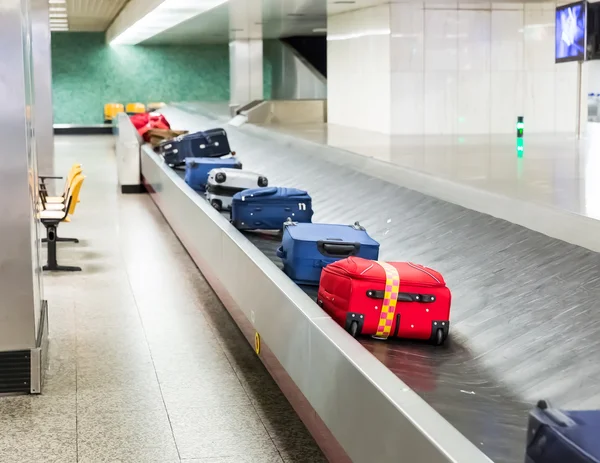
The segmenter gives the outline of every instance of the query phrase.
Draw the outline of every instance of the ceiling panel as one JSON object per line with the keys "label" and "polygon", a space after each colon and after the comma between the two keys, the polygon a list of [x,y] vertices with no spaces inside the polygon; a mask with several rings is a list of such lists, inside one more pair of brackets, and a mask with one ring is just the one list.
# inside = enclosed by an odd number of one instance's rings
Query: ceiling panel
{"label": "ceiling panel", "polygon": [[69,26],[69,31],[105,31],[123,7],[129,0],[67,0],[67,10]]}

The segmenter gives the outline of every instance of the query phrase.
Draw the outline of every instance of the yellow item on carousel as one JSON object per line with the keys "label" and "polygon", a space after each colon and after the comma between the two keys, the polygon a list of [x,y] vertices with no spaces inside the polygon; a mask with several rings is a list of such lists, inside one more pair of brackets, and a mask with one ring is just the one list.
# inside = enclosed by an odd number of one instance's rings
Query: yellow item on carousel
{"label": "yellow item on carousel", "polygon": [[133,114],[145,113],[146,112],[146,108],[144,104],[140,103],[128,103],[126,106],[126,113],[130,115]]}

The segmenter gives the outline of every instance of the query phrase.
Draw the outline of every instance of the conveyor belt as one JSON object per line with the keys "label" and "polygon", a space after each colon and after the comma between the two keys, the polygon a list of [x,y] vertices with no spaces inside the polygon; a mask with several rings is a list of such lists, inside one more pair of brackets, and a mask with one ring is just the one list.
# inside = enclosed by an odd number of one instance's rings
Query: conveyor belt
{"label": "conveyor belt", "polygon": [[[509,392],[502,388],[480,367],[471,352],[457,340],[452,339],[442,349],[425,343],[395,340],[382,342],[363,337],[358,341],[410,387],[421,396],[461,432],[497,463],[522,461],[528,406],[512,397]],[[282,268],[281,260],[276,256],[276,250],[281,242],[281,234],[270,232],[244,232],[245,236],[278,267]],[[317,287],[300,286],[316,302]],[[178,174],[182,179],[185,173],[177,169]],[[229,218],[229,213],[223,212],[224,217]]]}
{"label": "conveyor belt", "polygon": [[[453,293],[451,337],[443,348],[403,341],[377,342],[370,339],[360,339],[362,344],[468,438],[497,463],[522,461],[528,403],[545,396],[569,407],[599,406],[600,393],[598,389],[600,342],[597,332],[600,325],[600,311],[594,310],[599,292],[600,265],[597,254],[503,221],[425,196],[326,161],[296,146],[289,147],[238,129],[228,129],[232,145],[247,169],[267,174],[271,184],[304,188],[312,194],[316,222],[351,223],[358,219],[381,244],[381,258],[385,260],[407,260],[419,262],[442,271]],[[252,242],[279,265],[273,253],[278,241],[248,234]],[[190,115],[184,117],[190,130],[213,126],[209,120]],[[181,120],[183,113],[172,109],[166,117]]]}

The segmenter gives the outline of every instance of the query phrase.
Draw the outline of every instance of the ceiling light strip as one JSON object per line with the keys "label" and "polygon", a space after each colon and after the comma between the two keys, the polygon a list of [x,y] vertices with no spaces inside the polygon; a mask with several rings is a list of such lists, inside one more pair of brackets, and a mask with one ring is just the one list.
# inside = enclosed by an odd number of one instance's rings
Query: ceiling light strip
{"label": "ceiling light strip", "polygon": [[153,10],[125,30],[111,41],[109,45],[135,45],[196,16],[212,9],[228,1],[229,0],[166,0]]}

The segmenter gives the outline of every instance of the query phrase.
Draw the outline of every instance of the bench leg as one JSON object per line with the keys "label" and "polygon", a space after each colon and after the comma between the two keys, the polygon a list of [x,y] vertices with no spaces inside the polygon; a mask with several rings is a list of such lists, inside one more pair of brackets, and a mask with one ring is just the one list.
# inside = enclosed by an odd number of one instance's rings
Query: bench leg
{"label": "bench leg", "polygon": [[46,226],[48,249],[48,255],[47,264],[43,268],[44,271],[79,271],[83,270],[79,267],[71,266],[66,266],[58,265],[57,261],[56,250],[57,252],[56,244],[57,240],[56,231],[56,225],[44,225]]}

